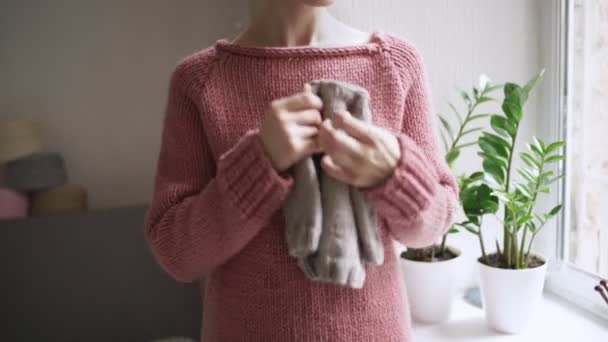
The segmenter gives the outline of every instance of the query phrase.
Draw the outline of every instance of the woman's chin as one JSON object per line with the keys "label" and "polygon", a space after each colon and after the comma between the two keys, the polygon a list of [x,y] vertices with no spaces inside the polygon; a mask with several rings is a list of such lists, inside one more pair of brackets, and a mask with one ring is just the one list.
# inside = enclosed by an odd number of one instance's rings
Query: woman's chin
{"label": "woman's chin", "polygon": [[323,7],[332,5],[335,1],[336,0],[298,0],[301,2],[307,5],[317,7]]}

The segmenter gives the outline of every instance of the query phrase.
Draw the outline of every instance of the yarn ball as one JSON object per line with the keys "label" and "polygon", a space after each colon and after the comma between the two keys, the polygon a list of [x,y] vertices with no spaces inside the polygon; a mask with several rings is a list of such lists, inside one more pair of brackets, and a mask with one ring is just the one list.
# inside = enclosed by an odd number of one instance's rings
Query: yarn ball
{"label": "yarn ball", "polygon": [[18,120],[0,122],[0,163],[6,162],[27,156],[41,151],[43,147],[39,126],[34,121],[27,119],[16,119]]}
{"label": "yarn ball", "polygon": [[34,192],[31,197],[31,208],[30,212],[32,216],[42,216],[60,213],[77,212],[85,211],[88,207],[87,198],[87,193],[85,188],[79,185],[70,184],[66,184],[45,190]]}
{"label": "yarn ball", "polygon": [[0,219],[14,219],[27,217],[28,212],[29,202],[27,195],[8,188],[0,188]]}
{"label": "yarn ball", "polygon": [[5,181],[7,186],[16,190],[26,192],[42,190],[64,184],[68,181],[63,158],[58,153],[37,153],[6,163],[6,168]]}
{"label": "yarn ball", "polygon": [[482,308],[482,303],[481,299],[480,288],[478,287],[474,287],[466,290],[464,297],[465,301],[474,306],[480,308]]}

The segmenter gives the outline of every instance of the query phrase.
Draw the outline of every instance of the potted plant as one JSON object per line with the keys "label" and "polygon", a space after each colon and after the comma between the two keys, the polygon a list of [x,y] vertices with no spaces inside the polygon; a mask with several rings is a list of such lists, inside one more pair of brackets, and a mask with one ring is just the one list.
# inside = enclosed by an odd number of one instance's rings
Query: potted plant
{"label": "potted plant", "polygon": [[[535,207],[540,194],[551,192],[549,186],[559,178],[550,168],[550,164],[561,161],[564,156],[559,153],[565,142],[559,141],[548,144],[537,138],[527,145],[527,150],[518,154],[524,165],[515,171],[515,144],[525,104],[531,92],[542,78],[542,71],[523,86],[512,83],[505,83],[502,113],[492,115],[490,121],[492,130],[481,134],[478,140],[484,170],[472,174],[461,182],[460,196],[466,220],[456,225],[476,235],[479,239],[482,256],[478,259],[482,300],[487,321],[494,330],[509,333],[519,333],[525,328],[537,303],[541,298],[547,266],[547,258],[531,251],[534,239],[546,222],[559,212],[561,205],[557,205],[547,212],[539,213]],[[483,240],[482,219],[485,215],[498,213],[499,208],[503,209],[501,222],[502,228],[502,246],[497,239],[495,243],[496,250],[489,255]]]}
{"label": "potted plant", "polygon": [[[437,323],[445,320],[449,316],[456,286],[456,279],[458,267],[461,259],[461,252],[456,248],[447,245],[448,234],[459,232],[456,226],[452,226],[446,234],[442,237],[441,242],[425,248],[414,249],[409,248],[401,254],[401,262],[410,301],[410,307],[412,315],[417,321],[428,323]],[[439,116],[442,127],[442,137],[446,152],[445,158],[451,169],[463,149],[477,144],[475,136],[483,128],[471,126],[489,117],[489,114],[476,114],[479,104],[495,100],[489,95],[501,86],[492,85],[487,77],[481,76],[479,87],[474,87],[470,93],[461,90],[460,95],[466,107],[466,111],[463,116],[453,104],[449,104],[458,123],[457,129],[453,129],[448,120],[440,114]],[[467,179],[461,176],[460,180]]]}

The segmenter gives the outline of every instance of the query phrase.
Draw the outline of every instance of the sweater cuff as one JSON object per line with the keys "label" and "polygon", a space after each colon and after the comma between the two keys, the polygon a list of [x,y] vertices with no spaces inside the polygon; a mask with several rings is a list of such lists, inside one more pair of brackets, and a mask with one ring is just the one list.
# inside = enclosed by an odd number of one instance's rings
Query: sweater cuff
{"label": "sweater cuff", "polygon": [[394,217],[396,215],[404,219],[408,219],[417,215],[422,211],[428,208],[437,190],[438,182],[433,171],[433,165],[420,148],[410,137],[402,133],[397,135],[401,153],[397,166],[391,174],[377,185],[361,189],[364,195],[370,203],[374,203],[376,208]]}
{"label": "sweater cuff", "polygon": [[258,129],[249,129],[233,147],[220,156],[218,163],[218,181],[220,186],[230,202],[242,215],[246,219],[257,218],[263,220],[270,218],[281,206],[288,194],[293,181],[292,177],[288,174],[278,172],[273,166],[265,151],[258,134]]}

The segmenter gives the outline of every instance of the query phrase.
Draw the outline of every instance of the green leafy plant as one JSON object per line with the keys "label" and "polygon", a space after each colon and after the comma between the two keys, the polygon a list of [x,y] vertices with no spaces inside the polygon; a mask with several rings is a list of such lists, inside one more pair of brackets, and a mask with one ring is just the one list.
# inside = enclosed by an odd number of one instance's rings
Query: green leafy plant
{"label": "green leafy plant", "polygon": [[[448,104],[451,110],[451,114],[458,123],[457,127],[453,128],[448,117],[442,114],[438,114],[441,125],[441,137],[444,145],[445,153],[445,159],[451,169],[453,169],[454,163],[461,154],[464,149],[477,145],[477,135],[483,128],[478,125],[482,120],[486,120],[491,114],[483,114],[477,113],[478,106],[485,102],[496,101],[496,98],[491,97],[491,93],[502,87],[502,85],[493,85],[485,75],[481,75],[478,87],[474,86],[470,92],[460,90],[460,96],[465,106],[465,111],[461,114],[455,105],[450,102]],[[457,225],[453,225],[443,237],[440,244],[435,244],[426,248],[421,248],[417,249],[409,248],[405,253],[405,257],[412,260],[431,261],[435,261],[437,257],[446,257],[446,244],[448,235],[459,232]],[[462,182],[467,177],[460,177],[458,181]]]}
{"label": "green leafy plant", "polygon": [[[482,161],[483,171],[477,172],[461,181],[460,193],[466,220],[456,225],[478,236],[482,254],[481,261],[489,265],[503,268],[516,269],[528,268],[531,262],[530,251],[535,237],[545,224],[561,210],[561,204],[544,213],[539,213],[534,210],[540,193],[550,193],[549,186],[561,177],[549,169],[549,164],[559,162],[564,158],[560,151],[565,144],[562,140],[548,144],[537,138],[527,145],[527,151],[518,154],[525,165],[514,171],[515,144],[523,114],[523,109],[531,92],[541,80],[544,72],[540,72],[523,86],[508,82],[504,86],[504,98],[501,108],[503,113],[491,115],[490,120],[492,131],[482,133],[478,140]],[[482,219],[485,214],[496,214],[501,204],[504,210],[504,215],[502,221],[503,235],[502,248],[496,240],[496,252],[492,258],[487,254],[483,239]],[[520,179],[513,179],[516,171]]]}

